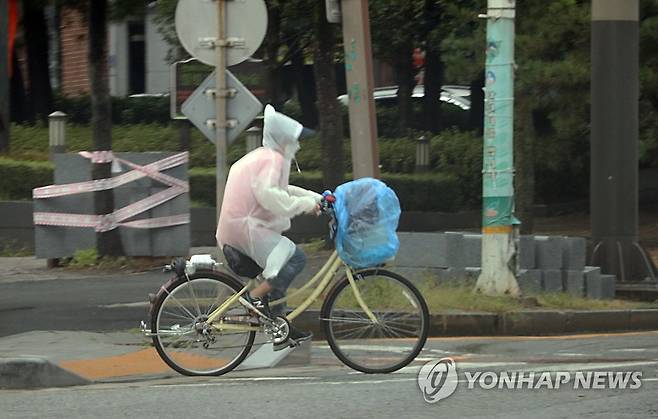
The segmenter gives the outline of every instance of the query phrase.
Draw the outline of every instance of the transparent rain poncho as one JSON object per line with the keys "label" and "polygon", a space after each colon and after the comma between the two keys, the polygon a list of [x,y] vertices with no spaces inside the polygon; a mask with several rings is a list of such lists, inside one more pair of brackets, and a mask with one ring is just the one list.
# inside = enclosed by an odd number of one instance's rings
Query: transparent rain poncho
{"label": "transparent rain poncho", "polygon": [[216,235],[220,247],[226,244],[233,246],[253,259],[264,269],[263,276],[268,279],[275,277],[295,252],[295,243],[280,234],[291,227],[290,219],[296,215],[313,212],[321,198],[319,194],[288,184],[291,162],[300,146],[298,139],[303,129],[302,125],[293,119],[275,111],[272,106],[266,105],[264,113],[263,146],[247,154],[232,166],[229,172]]}
{"label": "transparent rain poncho", "polygon": [[396,232],[401,211],[399,201],[394,191],[381,181],[371,178],[363,178],[342,184],[335,191],[336,200],[334,207],[337,223],[336,238],[336,248],[343,261],[355,268],[362,268],[374,266],[384,263],[395,256],[399,248],[399,240]]}

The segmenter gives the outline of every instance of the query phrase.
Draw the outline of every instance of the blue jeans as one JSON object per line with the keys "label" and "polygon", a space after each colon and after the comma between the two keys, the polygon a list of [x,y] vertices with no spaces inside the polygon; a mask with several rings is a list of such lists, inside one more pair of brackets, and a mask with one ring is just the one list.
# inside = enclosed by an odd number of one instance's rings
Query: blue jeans
{"label": "blue jeans", "polygon": [[[306,257],[302,250],[297,246],[293,255],[289,260],[282,268],[276,277],[268,280],[268,283],[274,288],[269,294],[269,300],[272,301],[285,297],[288,288],[295,278],[304,268],[306,264]],[[281,304],[271,307],[272,315],[283,315],[286,308],[286,304]]]}

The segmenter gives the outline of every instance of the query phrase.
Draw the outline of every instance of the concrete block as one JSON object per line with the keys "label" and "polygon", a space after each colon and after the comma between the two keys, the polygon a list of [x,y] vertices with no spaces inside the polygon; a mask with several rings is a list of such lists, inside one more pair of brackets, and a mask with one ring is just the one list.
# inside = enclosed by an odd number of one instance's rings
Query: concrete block
{"label": "concrete block", "polygon": [[572,295],[579,297],[585,296],[585,278],[584,274],[582,270],[568,270],[562,271],[563,277],[563,283],[565,286],[565,291]]}
{"label": "concrete block", "polygon": [[542,270],[542,287],[545,292],[556,293],[564,291],[562,271],[553,269],[547,270]]}
{"label": "concrete block", "polygon": [[540,292],[542,288],[542,272],[538,270],[522,269],[519,274],[518,279],[518,283],[522,293],[527,294],[535,294]]}
{"label": "concrete block", "polygon": [[436,268],[421,268],[399,267],[391,267],[390,270],[401,275],[416,284],[423,283],[427,281],[438,283],[440,278],[442,269]]}
{"label": "concrete block", "polygon": [[395,265],[399,267],[413,267],[418,268],[423,267],[436,268],[463,267],[462,261],[463,235],[460,233],[397,233],[400,240],[400,249],[395,259]]}
{"label": "concrete block", "polygon": [[[119,230],[126,255],[131,256],[174,256],[185,255],[189,252],[190,240],[190,225],[148,229],[136,229],[120,227]],[[96,247],[96,232],[91,228],[36,226],[35,230],[36,256],[40,258],[59,258],[73,255],[75,251]],[[94,214],[93,193],[83,193],[69,196],[34,200],[34,212],[53,212],[83,214]],[[55,159],[55,184],[64,184],[91,180],[91,161],[76,154],[56,154]],[[151,194],[164,190],[168,186],[149,178],[141,178],[114,189],[115,208],[119,209],[145,198]],[[124,221],[127,221],[189,213],[189,194],[186,193]],[[120,157],[140,165],[145,165],[175,154],[170,152],[161,153],[116,153]],[[167,175],[183,180],[187,180],[187,164],[164,171]],[[130,167],[123,167],[123,171],[130,171]]]}
{"label": "concrete block", "polygon": [[464,234],[457,232],[447,232],[443,234],[445,242],[445,249],[439,255],[440,259],[444,254],[445,258],[444,263],[451,268],[463,268],[467,266],[465,263],[464,240]]}
{"label": "concrete block", "polygon": [[584,270],[585,284],[585,296],[588,298],[601,298],[600,279],[601,273],[599,267],[592,267],[586,266]]}
{"label": "concrete block", "polygon": [[563,256],[563,268],[569,270],[583,270],[586,262],[586,239],[581,237],[564,237]]}
{"label": "concrete block", "polygon": [[0,358],[0,389],[28,389],[50,387],[60,387],[91,384],[89,381],[50,362],[48,359],[36,357],[18,357],[16,358]]}
{"label": "concrete block", "polygon": [[466,280],[469,282],[476,282],[479,277],[481,273],[481,268],[477,267],[466,267],[465,270]]}
{"label": "concrete block", "polygon": [[482,234],[463,234],[463,245],[462,262],[465,267],[481,267],[482,259]]}
{"label": "concrete block", "polygon": [[616,275],[601,275],[601,299],[614,299],[615,297]]}
{"label": "concrete block", "polygon": [[536,254],[536,268],[544,270],[560,270],[562,267],[562,249],[564,241],[564,237],[548,236],[535,236]]}
{"label": "concrete block", "polygon": [[600,274],[600,270],[592,270],[588,273],[587,270],[585,274],[586,282],[586,294],[588,298],[601,299],[613,299],[615,296],[615,289],[616,279],[615,275],[610,275]]}
{"label": "concrete block", "polygon": [[447,269],[436,270],[438,276],[438,280],[440,284],[454,285],[466,285],[468,276],[465,268],[445,268]]}
{"label": "concrete block", "polygon": [[536,248],[535,241],[533,236],[521,236],[519,246],[520,269],[536,269]]}

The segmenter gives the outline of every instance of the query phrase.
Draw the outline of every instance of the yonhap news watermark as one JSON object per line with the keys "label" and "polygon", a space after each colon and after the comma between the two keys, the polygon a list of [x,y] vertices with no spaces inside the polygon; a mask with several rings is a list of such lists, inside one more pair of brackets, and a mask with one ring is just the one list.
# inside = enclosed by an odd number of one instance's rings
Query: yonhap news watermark
{"label": "yonhap news watermark", "polygon": [[495,371],[464,371],[463,375],[458,374],[456,362],[451,357],[428,362],[420,370],[417,378],[419,387],[425,401],[429,403],[435,403],[452,395],[457,389],[459,383],[467,383],[462,387],[471,390],[476,389],[489,390],[555,390],[567,388],[575,390],[594,390],[621,389],[636,390],[642,387],[642,371],[636,371]]}

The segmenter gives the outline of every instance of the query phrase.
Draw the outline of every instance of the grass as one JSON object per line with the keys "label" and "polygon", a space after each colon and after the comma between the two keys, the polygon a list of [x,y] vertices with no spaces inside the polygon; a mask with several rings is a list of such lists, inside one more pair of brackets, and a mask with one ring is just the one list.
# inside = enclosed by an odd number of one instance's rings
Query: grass
{"label": "grass", "polygon": [[34,252],[26,247],[19,245],[15,243],[7,243],[3,244],[0,248],[0,257],[18,257],[33,256]]}
{"label": "grass", "polygon": [[89,249],[79,250],[75,252],[72,258],[62,261],[62,266],[68,269],[75,270],[117,271],[122,271],[137,272],[161,268],[165,264],[169,262],[169,258],[157,257],[129,257],[121,256],[117,257],[111,256],[99,256],[95,247]]}
{"label": "grass", "polygon": [[[598,300],[576,297],[566,293],[543,293],[526,296],[520,299],[507,296],[495,297],[484,295],[473,291],[473,286],[440,284],[427,280],[417,285],[427,303],[431,313],[436,313],[456,311],[475,312],[502,313],[515,312],[523,310],[603,310],[653,308],[658,308],[658,302],[642,302],[623,300]],[[369,294],[368,301],[380,307],[391,308],[395,305],[395,298],[390,297],[392,293],[380,290],[374,290],[375,297]],[[292,298],[288,303],[292,307],[301,304],[312,291],[312,289]],[[314,309],[319,309],[324,298],[322,297],[310,306]],[[356,302],[349,300],[343,308],[356,306]],[[289,294],[293,293],[296,289],[290,289]]]}

